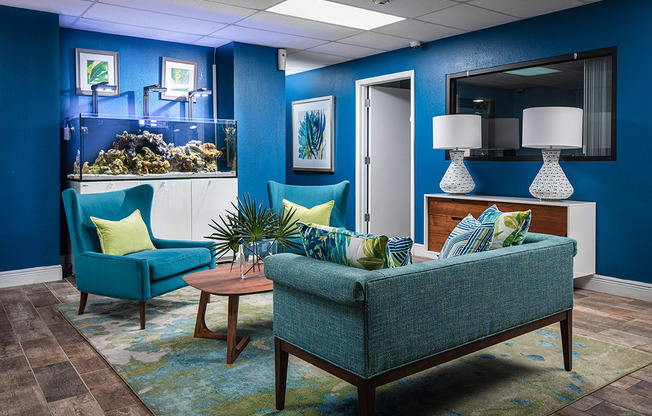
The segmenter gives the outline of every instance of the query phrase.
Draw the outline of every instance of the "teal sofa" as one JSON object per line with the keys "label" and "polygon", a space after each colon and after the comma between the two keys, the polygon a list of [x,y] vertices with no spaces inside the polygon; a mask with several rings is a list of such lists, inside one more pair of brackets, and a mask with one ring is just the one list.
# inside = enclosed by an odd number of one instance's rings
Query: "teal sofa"
{"label": "teal sofa", "polygon": [[[346,219],[347,207],[350,185],[350,181],[343,181],[337,184],[331,185],[309,186],[288,185],[279,183],[274,181],[268,181],[267,186],[269,205],[276,212],[282,212],[282,203],[283,199],[310,208],[333,200],[334,202],[329,225],[333,227],[346,227]],[[301,248],[296,249],[286,248],[285,251],[305,255],[305,250]],[[291,238],[301,245],[301,239],[298,234]]]}
{"label": "teal sofa", "polygon": [[376,387],[553,323],[561,322],[564,367],[568,372],[571,368],[571,320],[573,304],[573,258],[576,253],[576,242],[568,238],[529,233],[522,245],[390,269],[367,271],[292,254],[281,254],[265,258],[265,275],[274,282],[274,323],[277,409],[284,409],[288,354],[294,355],[357,386],[360,415],[374,415]]}
{"label": "teal sofa", "polygon": [[[152,233],[150,221],[154,189],[149,183],[128,189],[111,192],[92,194],[78,194],[72,189],[65,190],[62,195],[71,243],[77,289],[81,292],[79,314],[83,313],[89,293],[103,296],[140,301],[140,328],[145,329],[145,301],[187,285],[181,277],[193,272],[215,268],[215,262],[208,247],[212,242],[181,241],[158,239]],[[140,210],[141,216],[147,227],[151,241],[157,249],[138,252],[120,256],[103,254],[95,226],[89,216],[115,221],[122,219],[133,213],[136,209]]]}

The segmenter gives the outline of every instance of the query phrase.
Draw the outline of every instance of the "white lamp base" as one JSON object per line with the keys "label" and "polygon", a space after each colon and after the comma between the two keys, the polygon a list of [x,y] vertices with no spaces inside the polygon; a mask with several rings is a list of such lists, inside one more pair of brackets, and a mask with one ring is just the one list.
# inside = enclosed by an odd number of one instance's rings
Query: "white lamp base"
{"label": "white lamp base", "polygon": [[529,191],[533,196],[542,200],[547,200],[552,201],[565,199],[569,197],[573,194],[574,190],[567,178],[558,162],[560,155],[560,150],[552,150],[544,149],[542,153],[544,163],[534,180],[530,186]]}
{"label": "white lamp base", "polygon": [[449,150],[451,162],[445,174],[440,183],[440,188],[445,192],[454,195],[463,195],[474,190],[475,184],[470,174],[463,163],[464,151],[460,150]]}

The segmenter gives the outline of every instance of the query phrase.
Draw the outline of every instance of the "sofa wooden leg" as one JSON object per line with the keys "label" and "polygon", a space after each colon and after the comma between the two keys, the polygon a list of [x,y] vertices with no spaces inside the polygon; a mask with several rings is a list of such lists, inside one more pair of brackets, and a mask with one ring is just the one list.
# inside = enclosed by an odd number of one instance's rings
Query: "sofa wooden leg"
{"label": "sofa wooden leg", "polygon": [[562,346],[564,362],[564,367],[566,371],[571,371],[572,367],[572,310],[568,310],[566,315],[566,319],[560,321],[560,329],[562,342]]}
{"label": "sofa wooden leg", "polygon": [[145,329],[146,317],[146,303],[145,301],[141,301],[140,303],[139,301],[140,311],[140,328],[141,330]]}
{"label": "sofa wooden leg", "polygon": [[285,395],[287,375],[288,360],[289,352],[282,350],[282,343],[280,339],[274,338],[275,367],[276,409],[279,410],[283,410],[285,403]]}
{"label": "sofa wooden leg", "polygon": [[78,314],[80,315],[83,314],[84,311],[86,306],[88,295],[88,293],[82,292],[80,292],[80,298]]}
{"label": "sofa wooden leg", "polygon": [[357,387],[358,392],[358,396],[359,408],[360,416],[373,416],[375,413],[375,390],[376,388],[374,382],[371,380],[361,380]]}

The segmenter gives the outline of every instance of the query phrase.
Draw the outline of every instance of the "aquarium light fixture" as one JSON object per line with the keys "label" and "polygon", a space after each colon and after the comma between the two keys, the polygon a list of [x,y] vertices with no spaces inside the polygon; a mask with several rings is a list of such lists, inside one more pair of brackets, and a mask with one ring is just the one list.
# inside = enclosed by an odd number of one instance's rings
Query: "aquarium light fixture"
{"label": "aquarium light fixture", "polygon": [[143,88],[143,114],[145,118],[149,118],[149,92],[155,92],[162,93],[167,91],[167,88],[162,86],[158,84],[147,86]]}
{"label": "aquarium light fixture", "polygon": [[98,93],[102,92],[111,93],[115,92],[118,88],[114,85],[109,85],[107,81],[102,82],[91,85],[92,97],[92,113],[98,115]]}
{"label": "aquarium light fixture", "polygon": [[352,6],[324,0],[287,0],[281,3],[267,9],[267,11],[316,21],[360,29],[365,30],[369,30],[404,20],[406,18]]}
{"label": "aquarium light fixture", "polygon": [[189,119],[193,119],[193,104],[195,100],[196,97],[207,97],[212,94],[212,91],[205,88],[197,88],[199,89],[189,91],[188,94],[188,111]]}

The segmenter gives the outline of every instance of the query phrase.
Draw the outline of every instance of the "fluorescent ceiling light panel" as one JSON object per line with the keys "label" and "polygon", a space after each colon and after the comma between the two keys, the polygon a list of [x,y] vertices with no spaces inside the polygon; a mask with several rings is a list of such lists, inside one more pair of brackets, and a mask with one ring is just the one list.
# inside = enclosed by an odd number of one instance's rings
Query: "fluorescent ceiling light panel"
{"label": "fluorescent ceiling light panel", "polygon": [[542,67],[532,67],[526,68],[516,70],[506,71],[504,73],[521,76],[532,76],[543,75],[552,73],[561,72],[560,70]]}
{"label": "fluorescent ceiling light panel", "polygon": [[323,0],[287,0],[279,4],[269,8],[267,11],[301,18],[360,29],[365,30],[369,30],[404,20],[405,18],[377,12],[347,5]]}

